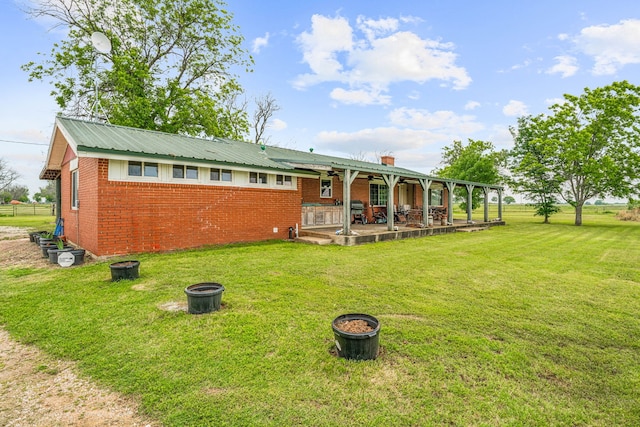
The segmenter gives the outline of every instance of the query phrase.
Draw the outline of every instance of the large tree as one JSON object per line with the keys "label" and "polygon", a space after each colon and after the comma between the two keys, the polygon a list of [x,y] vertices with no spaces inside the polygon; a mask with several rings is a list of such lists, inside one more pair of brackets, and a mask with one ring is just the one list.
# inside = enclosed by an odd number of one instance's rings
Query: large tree
{"label": "large tree", "polygon": [[562,187],[562,181],[556,172],[556,168],[552,162],[548,161],[550,157],[550,151],[554,149],[552,145],[547,143],[546,128],[540,124],[545,118],[541,116],[536,117],[527,116],[518,118],[518,127],[509,127],[514,140],[514,148],[509,152],[508,163],[511,174],[508,180],[509,186],[516,191],[525,195],[533,201],[536,216],[542,216],[545,223],[549,223],[550,216],[558,212],[557,197]]}
{"label": "large tree", "polygon": [[13,184],[20,176],[18,172],[13,169],[9,167],[4,159],[0,158],[0,192],[2,192]]}
{"label": "large tree", "polygon": [[57,194],[56,185],[56,180],[48,180],[46,187],[40,187],[38,192],[33,195],[34,200],[39,201],[43,198],[48,202],[53,202],[56,198],[56,192]]}
{"label": "large tree", "polygon": [[[97,116],[114,124],[199,136],[221,136],[239,139],[248,132],[249,125],[246,111],[233,108],[232,101],[241,90],[234,73],[236,69],[250,70],[252,61],[241,45],[244,39],[232,23],[232,17],[221,0],[40,0],[33,3],[28,12],[32,17],[46,17],[67,30],[67,38],[56,44],[41,63],[31,62],[22,66],[32,80],[51,80],[54,88],[52,94],[65,114],[76,117]],[[104,33],[111,44],[111,49],[96,49],[92,43],[92,35],[96,32]]]}
{"label": "large tree", "polygon": [[[503,151],[495,151],[493,144],[491,142],[469,139],[466,146],[460,141],[454,141],[452,146],[443,147],[442,159],[441,163],[444,167],[434,170],[433,174],[440,177],[481,183],[490,184],[498,184],[502,182],[500,171],[505,159],[506,153]],[[480,205],[480,195],[479,191],[474,191],[472,195],[472,210]],[[466,189],[460,187],[456,189],[456,195],[461,198],[466,194]],[[466,209],[466,201],[461,203],[461,208]]]}
{"label": "large tree", "polygon": [[582,208],[589,198],[610,196],[622,198],[640,194],[640,88],[622,80],[601,88],[585,89],[581,96],[564,95],[564,102],[550,106],[551,114],[520,119],[517,129],[512,130],[516,136],[511,166],[514,178],[523,183],[535,176],[541,177],[540,185],[547,185],[546,193],[563,199],[575,208],[575,225],[582,225]]}

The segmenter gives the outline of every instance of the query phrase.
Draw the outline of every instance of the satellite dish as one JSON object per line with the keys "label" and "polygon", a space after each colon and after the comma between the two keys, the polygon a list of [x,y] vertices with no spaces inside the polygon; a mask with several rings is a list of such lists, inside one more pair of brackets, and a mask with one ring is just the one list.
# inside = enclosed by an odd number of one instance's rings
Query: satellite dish
{"label": "satellite dish", "polygon": [[111,43],[109,39],[108,39],[106,35],[100,32],[93,32],[91,36],[91,40],[93,45],[95,49],[104,54],[111,52]]}

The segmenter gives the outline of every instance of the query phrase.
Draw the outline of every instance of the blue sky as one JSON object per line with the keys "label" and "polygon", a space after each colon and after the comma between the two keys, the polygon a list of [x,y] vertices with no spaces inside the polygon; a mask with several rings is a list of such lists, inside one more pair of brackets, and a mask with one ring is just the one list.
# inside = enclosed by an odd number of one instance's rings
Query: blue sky
{"label": "blue sky", "polygon": [[[508,130],[521,115],[543,113],[566,93],[580,95],[585,87],[596,88],[622,79],[640,85],[640,6],[636,0],[477,1],[345,1],[286,1],[230,0],[227,5],[255,61],[254,73],[239,75],[249,101],[270,92],[280,106],[266,132],[270,143],[285,147],[347,157],[365,158],[374,162],[378,153],[392,153],[396,158],[396,165],[427,173],[439,165],[442,148],[456,140],[479,139],[493,142],[497,149],[512,147],[512,140]],[[43,166],[57,108],[46,83],[29,83],[20,65],[37,58],[37,52],[47,52],[62,34],[26,17],[12,0],[0,0],[0,45],[2,96],[0,107],[0,156],[23,175],[19,183],[29,187],[31,195],[46,183],[37,179]]]}

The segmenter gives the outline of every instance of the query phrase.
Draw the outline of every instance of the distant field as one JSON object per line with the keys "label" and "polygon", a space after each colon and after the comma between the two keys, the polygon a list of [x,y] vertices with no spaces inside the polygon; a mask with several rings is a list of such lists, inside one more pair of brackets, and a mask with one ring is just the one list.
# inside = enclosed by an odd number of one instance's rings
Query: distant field
{"label": "distant field", "polygon": [[25,216],[32,216],[37,215],[48,216],[52,214],[52,204],[21,204],[17,205],[5,204],[0,204],[0,217]]}

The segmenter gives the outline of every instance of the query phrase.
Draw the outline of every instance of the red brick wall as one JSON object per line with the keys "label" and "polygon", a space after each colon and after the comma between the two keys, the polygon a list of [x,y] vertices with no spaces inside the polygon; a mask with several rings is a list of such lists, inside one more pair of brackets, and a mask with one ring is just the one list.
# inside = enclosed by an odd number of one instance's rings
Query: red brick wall
{"label": "red brick wall", "polygon": [[[79,163],[80,185],[80,210],[65,213],[70,219],[70,239],[96,255],[109,255],[163,251],[217,244],[288,238],[288,228],[300,224],[301,200],[300,181],[296,191],[196,185],[122,182],[108,180],[108,160],[81,158]],[[69,182],[63,182],[63,192],[69,192]],[[79,232],[73,229],[79,216]]]}

